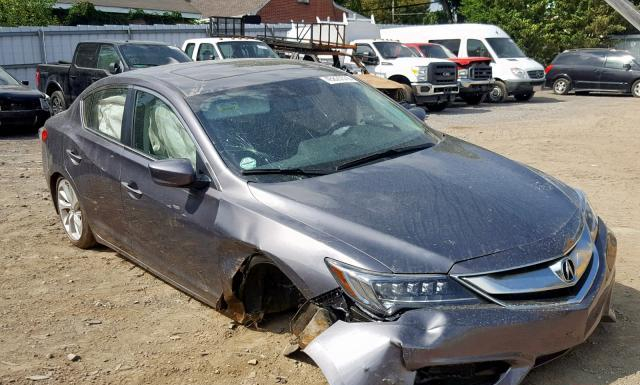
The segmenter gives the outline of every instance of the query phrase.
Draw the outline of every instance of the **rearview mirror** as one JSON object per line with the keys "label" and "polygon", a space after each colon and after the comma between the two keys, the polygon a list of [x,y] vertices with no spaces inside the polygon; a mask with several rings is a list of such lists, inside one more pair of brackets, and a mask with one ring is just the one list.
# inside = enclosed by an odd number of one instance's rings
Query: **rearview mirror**
{"label": "rearview mirror", "polygon": [[190,161],[186,159],[168,159],[164,160],[160,160],[149,163],[148,167],[152,178],[154,182],[160,185],[171,187],[182,187],[192,185],[196,180],[196,173]]}
{"label": "rearview mirror", "polygon": [[122,70],[121,64],[118,62],[113,62],[109,64],[109,73],[112,74],[117,74],[121,72]]}

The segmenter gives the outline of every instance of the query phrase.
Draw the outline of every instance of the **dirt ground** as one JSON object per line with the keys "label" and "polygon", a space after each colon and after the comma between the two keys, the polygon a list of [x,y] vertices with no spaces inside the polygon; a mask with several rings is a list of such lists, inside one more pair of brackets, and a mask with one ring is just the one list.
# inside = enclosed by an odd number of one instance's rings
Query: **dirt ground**
{"label": "dirt ground", "polygon": [[[268,325],[268,331],[231,326],[228,319],[151,276],[106,248],[84,251],[71,247],[54,212],[41,172],[40,147],[35,136],[3,135],[0,140],[0,384],[275,384],[280,383],[317,385],[326,384],[319,369],[302,356],[290,360],[281,354],[292,338],[286,332],[286,323]],[[525,385],[640,385],[640,129],[640,100],[629,97],[597,96],[577,96],[557,97],[545,91],[527,104],[508,103],[501,105],[459,106],[430,117],[428,121],[434,127],[538,168],[586,191],[598,213],[617,234],[619,242],[617,283],[614,302],[619,322],[601,325],[589,340],[561,359],[533,371]],[[79,355],[78,361],[68,361],[67,354]],[[37,382],[27,377],[42,376]]]}

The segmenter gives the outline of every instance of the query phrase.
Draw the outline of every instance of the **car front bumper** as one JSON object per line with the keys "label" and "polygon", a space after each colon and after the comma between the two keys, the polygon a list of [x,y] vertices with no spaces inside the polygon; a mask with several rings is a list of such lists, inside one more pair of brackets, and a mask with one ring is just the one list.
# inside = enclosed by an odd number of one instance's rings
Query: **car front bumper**
{"label": "car front bumper", "polygon": [[547,79],[543,78],[542,79],[514,80],[510,80],[505,82],[507,90],[510,95],[515,94],[524,93],[541,90],[545,83]]}
{"label": "car front bumper", "polygon": [[412,86],[414,94],[417,104],[434,103],[453,101],[459,92],[459,88],[458,83],[445,85],[434,85],[430,83],[413,83]]}
{"label": "car front bumper", "polygon": [[485,93],[490,91],[493,80],[474,80],[464,78],[466,79],[459,79],[460,87],[460,94],[480,94]]}
{"label": "car front bumper", "polygon": [[532,368],[585,341],[593,332],[603,316],[610,316],[610,305],[616,268],[607,268],[607,242],[610,238],[615,249],[615,237],[609,238],[607,228],[602,222],[594,256],[599,262],[594,281],[585,297],[580,302],[545,305],[525,305],[501,306],[492,304],[424,309],[408,311],[392,322],[335,323],[311,342],[304,351],[319,365],[331,385],[374,385],[381,384],[412,385],[431,368],[487,363],[500,363],[503,370],[491,383],[497,385],[518,385]]}
{"label": "car front bumper", "polygon": [[0,129],[15,129],[24,128],[29,129],[41,127],[50,116],[49,110],[22,110],[20,111],[0,111]]}

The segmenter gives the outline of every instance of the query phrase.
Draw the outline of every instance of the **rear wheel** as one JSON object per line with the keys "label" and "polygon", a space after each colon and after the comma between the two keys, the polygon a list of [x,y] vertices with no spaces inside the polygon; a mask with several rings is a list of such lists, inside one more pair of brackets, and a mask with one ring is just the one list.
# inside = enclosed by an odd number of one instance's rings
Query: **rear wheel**
{"label": "rear wheel", "polygon": [[508,95],[508,92],[505,84],[501,81],[496,81],[493,86],[488,95],[489,101],[493,103],[501,103],[505,100]]}
{"label": "rear wheel", "polygon": [[62,112],[67,108],[65,100],[64,95],[61,91],[56,91],[51,94],[50,99],[52,114],[55,115]]}
{"label": "rear wheel", "polygon": [[485,94],[474,94],[470,95],[464,95],[460,97],[469,105],[477,105],[481,103],[484,100]]}
{"label": "rear wheel", "polygon": [[531,91],[529,92],[519,94],[515,94],[514,97],[517,101],[528,101],[532,99],[535,94],[535,92]]}
{"label": "rear wheel", "polygon": [[438,112],[442,111],[448,107],[449,103],[450,102],[440,102],[436,103],[428,103],[425,105],[426,109],[430,112]]}
{"label": "rear wheel", "polygon": [[638,80],[633,84],[632,89],[632,93],[634,97],[640,97],[640,80]]}
{"label": "rear wheel", "polygon": [[570,88],[570,82],[568,79],[564,78],[558,78],[553,84],[553,90],[555,94],[561,95],[565,95],[569,92]]}
{"label": "rear wheel", "polygon": [[63,225],[65,232],[72,244],[80,248],[85,249],[89,248],[95,245],[96,241],[84,215],[77,193],[69,181],[64,178],[60,178],[56,185],[56,196],[59,215]]}

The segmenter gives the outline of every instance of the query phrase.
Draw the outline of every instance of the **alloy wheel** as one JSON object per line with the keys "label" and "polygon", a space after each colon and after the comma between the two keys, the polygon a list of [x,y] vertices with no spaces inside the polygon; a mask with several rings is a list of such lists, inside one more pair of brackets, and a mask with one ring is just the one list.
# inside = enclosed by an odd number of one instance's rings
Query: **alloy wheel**
{"label": "alloy wheel", "polygon": [[57,198],[58,208],[65,232],[73,241],[77,241],[81,238],[83,231],[83,219],[82,212],[77,195],[70,183],[65,178],[59,182],[57,192]]}
{"label": "alloy wheel", "polygon": [[503,98],[504,97],[502,91],[500,87],[493,87],[490,92],[489,95],[490,100],[493,102],[501,101]]}
{"label": "alloy wheel", "polygon": [[63,102],[57,95],[54,95],[51,99],[51,106],[53,114],[54,115],[55,115],[64,111]]}
{"label": "alloy wheel", "polygon": [[560,94],[561,95],[567,93],[568,83],[565,79],[560,79],[554,83],[554,90],[556,94]]}
{"label": "alloy wheel", "polygon": [[635,87],[634,85],[633,92],[634,96],[639,97],[640,97],[640,81],[638,82],[636,82]]}

